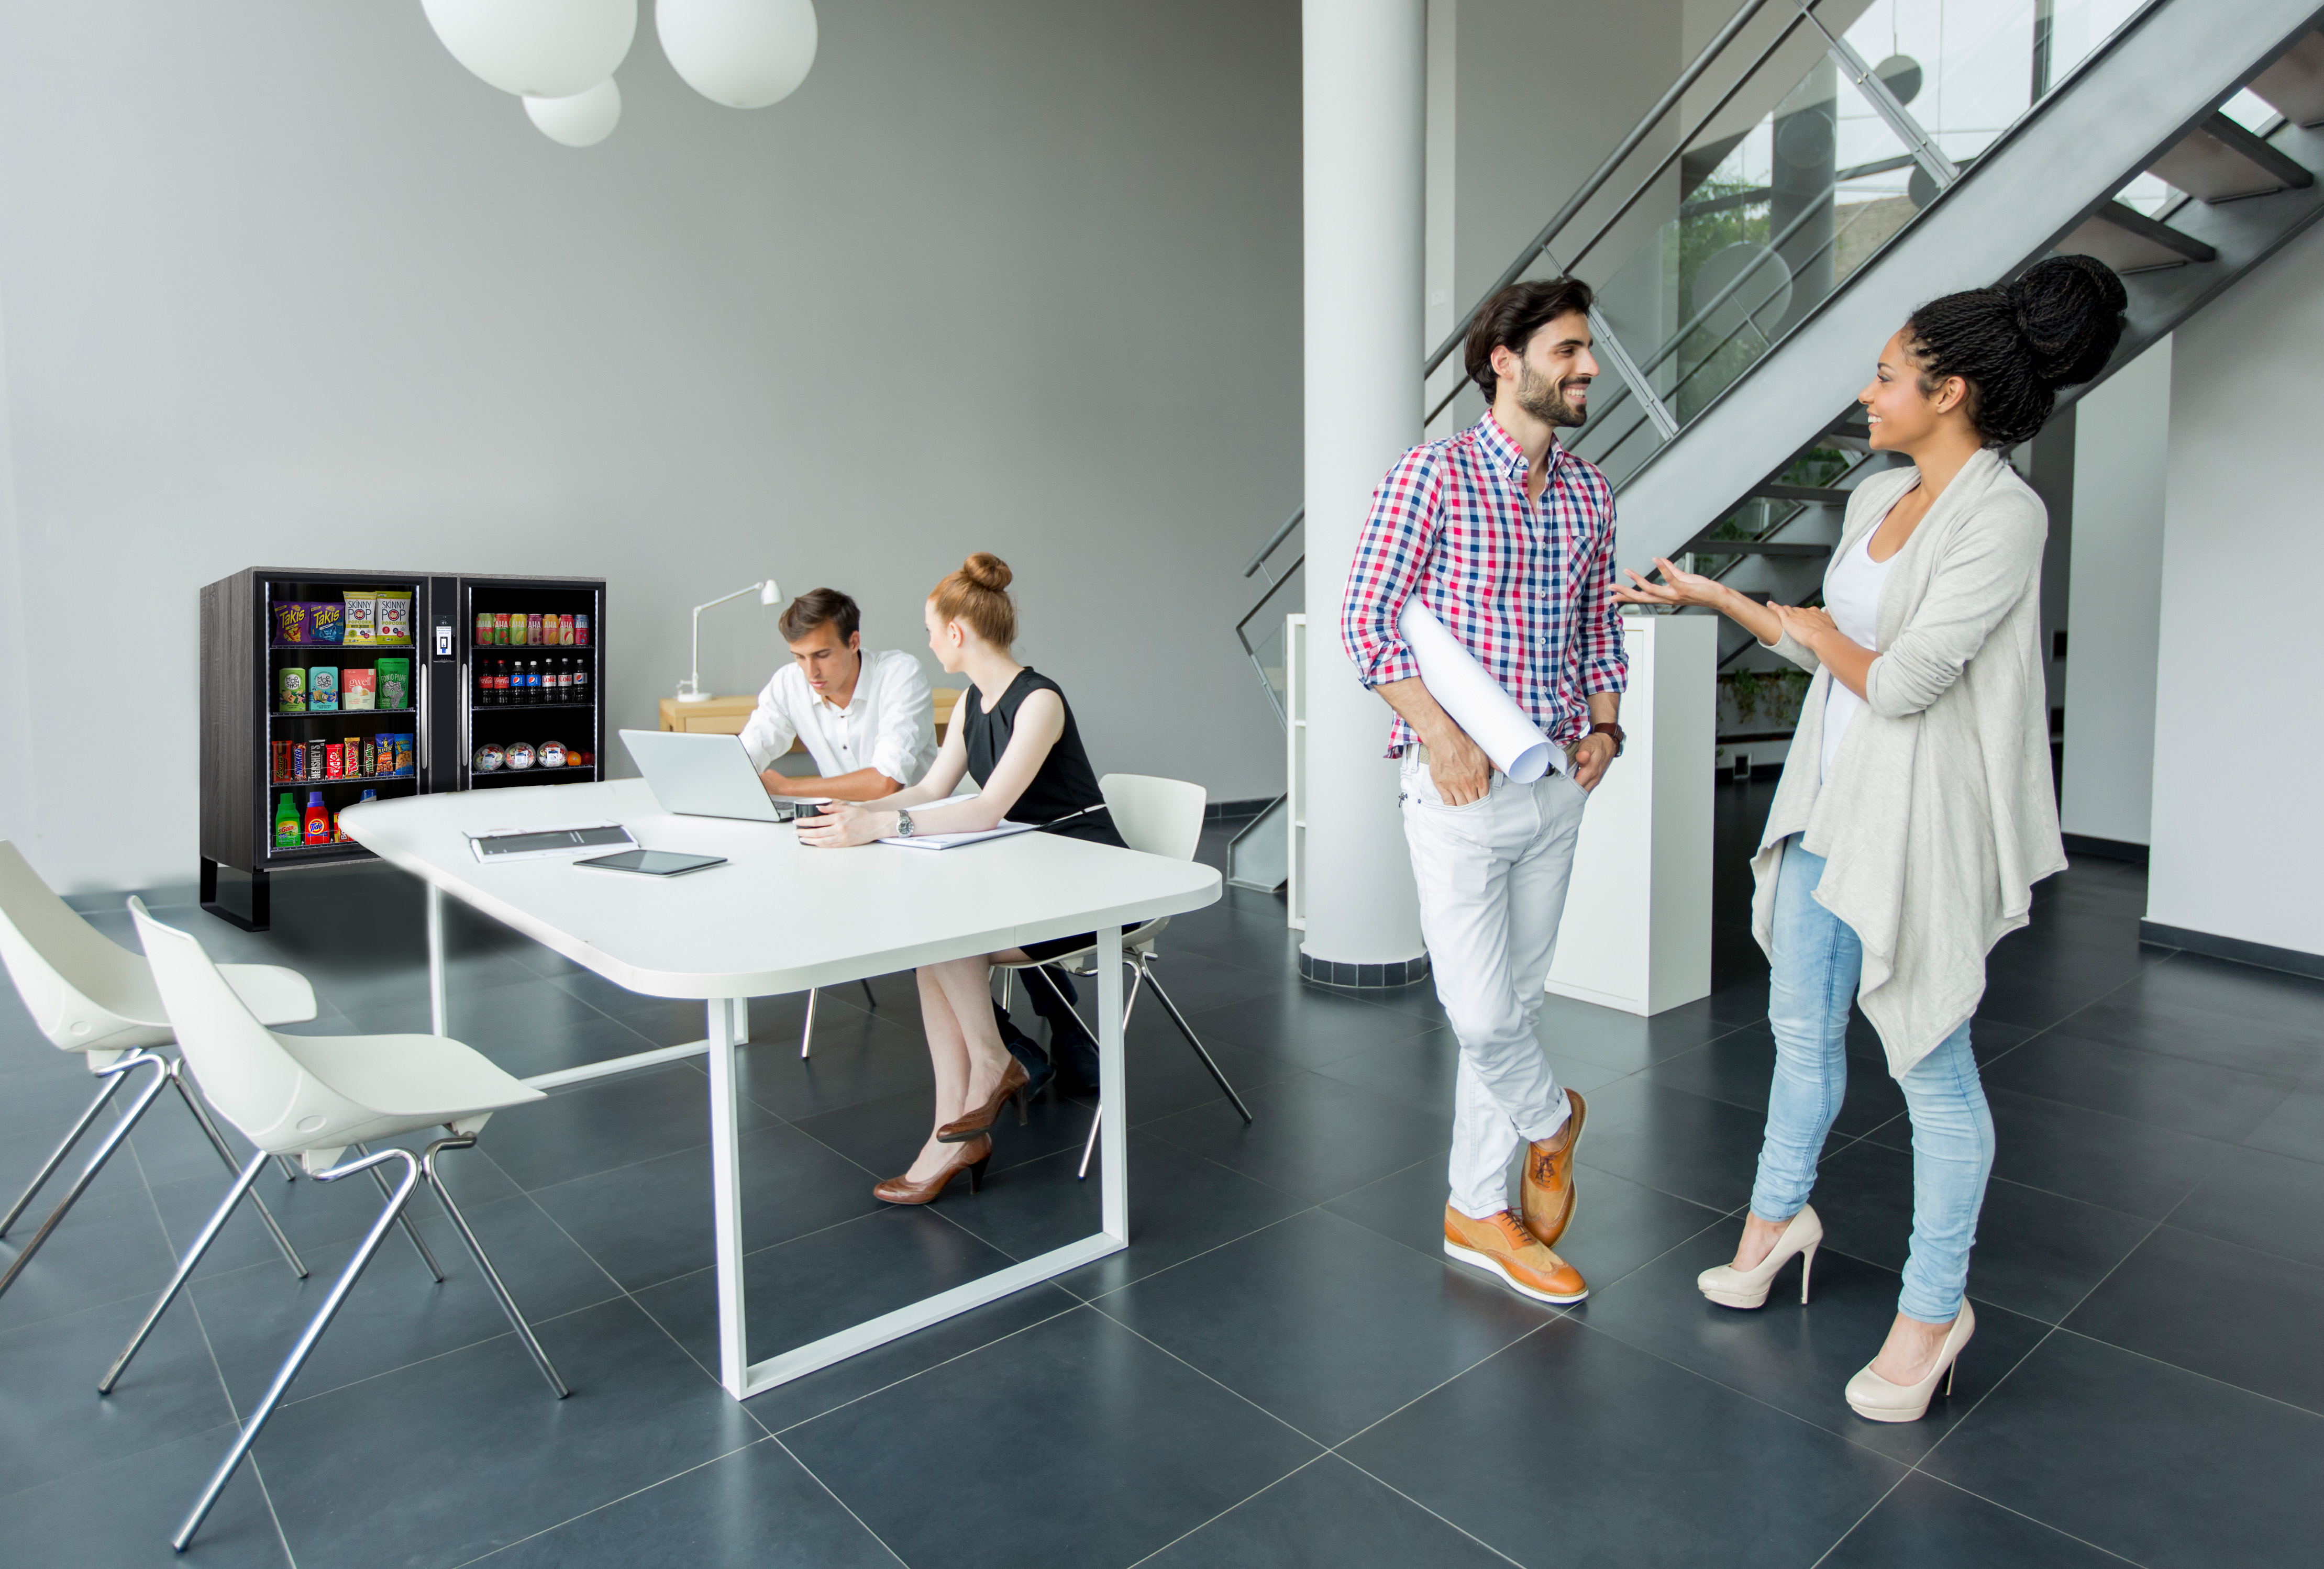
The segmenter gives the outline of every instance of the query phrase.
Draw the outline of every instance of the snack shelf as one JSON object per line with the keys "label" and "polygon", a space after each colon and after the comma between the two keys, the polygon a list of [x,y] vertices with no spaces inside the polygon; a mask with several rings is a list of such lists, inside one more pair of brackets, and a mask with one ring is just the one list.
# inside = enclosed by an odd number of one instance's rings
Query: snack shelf
{"label": "snack shelf", "polygon": [[417,784],[417,775],[360,775],[317,778],[275,779],[268,782],[267,788],[275,790],[304,787],[312,788],[328,785],[355,784],[372,786],[403,784]]}
{"label": "snack shelf", "polygon": [[414,707],[395,709],[338,709],[333,710],[275,711],[268,716],[272,719],[313,719],[319,718],[342,719],[349,716],[392,717],[416,715],[420,711]]}
{"label": "snack shelf", "polygon": [[538,765],[523,770],[501,770],[472,773],[470,782],[472,787],[549,777],[576,782],[595,773],[595,765],[569,766],[548,769]]}
{"label": "snack shelf", "polygon": [[592,702],[556,702],[471,703],[471,711],[476,715],[524,712],[546,712],[560,711],[594,711],[596,705]]}
{"label": "snack shelf", "polygon": [[410,653],[419,647],[416,643],[407,642],[377,642],[369,644],[317,643],[296,644],[274,643],[268,645],[270,651],[309,652],[323,651],[336,652],[374,653],[383,650],[391,654]]}

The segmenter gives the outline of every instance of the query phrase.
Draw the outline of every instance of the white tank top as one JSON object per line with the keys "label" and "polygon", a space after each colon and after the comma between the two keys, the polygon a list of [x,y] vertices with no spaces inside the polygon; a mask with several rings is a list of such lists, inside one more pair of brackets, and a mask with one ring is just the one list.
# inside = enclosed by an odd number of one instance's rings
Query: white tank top
{"label": "white tank top", "polygon": [[[1878,529],[1876,524],[1844,555],[1827,576],[1824,602],[1840,633],[1866,648],[1877,648],[1879,601],[1885,580],[1895,558],[1876,563],[1869,555],[1870,541]],[[1829,777],[1847,728],[1865,702],[1834,677],[1830,681],[1821,739],[1819,781]]]}

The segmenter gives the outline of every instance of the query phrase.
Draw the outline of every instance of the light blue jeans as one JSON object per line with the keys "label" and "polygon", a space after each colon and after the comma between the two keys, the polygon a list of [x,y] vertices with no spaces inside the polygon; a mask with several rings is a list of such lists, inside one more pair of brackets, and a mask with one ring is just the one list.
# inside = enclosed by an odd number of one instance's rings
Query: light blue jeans
{"label": "light blue jeans", "polygon": [[[1854,931],[1813,898],[1826,863],[1792,837],[1784,847],[1774,923],[1775,950],[1768,1014],[1777,1050],[1765,1138],[1749,1208],[1761,1219],[1782,1223],[1808,1202],[1822,1146],[1844,1098],[1847,1069],[1846,1030],[1862,966],[1862,944]],[[1949,1324],[1960,1311],[1977,1223],[1994,1156],[1995,1131],[1965,1023],[1900,1078],[1913,1127],[1914,1223],[1899,1300],[1900,1312],[1924,1324]]]}

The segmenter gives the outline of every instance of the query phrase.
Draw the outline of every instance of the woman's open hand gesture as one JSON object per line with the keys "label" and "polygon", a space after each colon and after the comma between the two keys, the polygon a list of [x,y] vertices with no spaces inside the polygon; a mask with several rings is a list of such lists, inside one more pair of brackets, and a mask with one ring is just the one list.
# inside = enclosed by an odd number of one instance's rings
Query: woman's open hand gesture
{"label": "woman's open hand gesture", "polygon": [[1615,583],[1613,592],[1620,602],[1674,607],[1691,605],[1717,607],[1720,602],[1721,585],[1711,577],[1681,570],[1666,558],[1656,557],[1654,564],[1665,581],[1658,584],[1628,568],[1623,573],[1631,580],[1629,584]]}

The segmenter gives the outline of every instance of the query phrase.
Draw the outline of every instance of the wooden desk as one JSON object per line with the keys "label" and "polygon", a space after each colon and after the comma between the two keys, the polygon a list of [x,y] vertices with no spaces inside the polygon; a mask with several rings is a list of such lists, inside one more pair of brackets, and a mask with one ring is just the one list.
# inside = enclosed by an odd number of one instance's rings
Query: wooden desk
{"label": "wooden desk", "polygon": [[[755,709],[757,699],[754,695],[717,695],[697,702],[682,702],[672,696],[659,699],[659,727],[660,730],[735,735],[742,730]],[[959,690],[939,687],[933,689],[934,722],[939,741],[962,693]],[[789,751],[804,755],[807,748],[796,739]]]}

